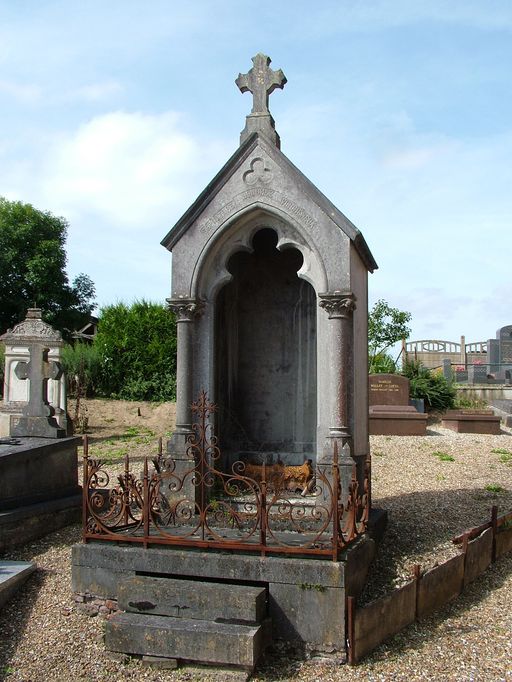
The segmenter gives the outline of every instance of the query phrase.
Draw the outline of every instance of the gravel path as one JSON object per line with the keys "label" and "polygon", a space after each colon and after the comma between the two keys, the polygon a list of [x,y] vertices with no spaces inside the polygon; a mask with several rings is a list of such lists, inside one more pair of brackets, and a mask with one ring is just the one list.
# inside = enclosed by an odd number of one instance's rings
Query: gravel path
{"label": "gravel path", "polygon": [[[459,551],[449,542],[455,533],[488,520],[491,505],[497,504],[503,512],[512,509],[512,431],[506,430],[501,436],[461,435],[432,426],[427,437],[372,437],[374,505],[389,510],[389,526],[362,601],[368,601],[406,581],[415,562],[427,568]],[[512,681],[512,554],[502,558],[482,577],[470,586],[460,598],[432,616],[406,629],[380,647],[357,667],[337,666],[318,660],[304,660],[292,650],[271,652],[255,676],[255,680],[373,680],[423,680]],[[28,682],[88,680],[92,681],[145,680],[157,681],[178,680],[228,680],[228,675],[203,670],[153,671],[136,662],[123,663],[109,658],[102,645],[103,619],[79,614],[73,599],[70,581],[70,547],[81,538],[79,526],[72,526],[14,552],[5,558],[36,561],[38,571],[0,614],[0,679]]]}

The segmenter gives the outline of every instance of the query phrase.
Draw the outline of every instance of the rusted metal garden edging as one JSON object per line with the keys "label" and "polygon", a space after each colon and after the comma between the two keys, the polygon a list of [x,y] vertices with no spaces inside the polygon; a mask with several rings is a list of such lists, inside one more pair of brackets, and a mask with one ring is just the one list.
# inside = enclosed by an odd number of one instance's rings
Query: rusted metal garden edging
{"label": "rusted metal garden edging", "polygon": [[357,608],[355,597],[349,596],[347,600],[347,657],[349,665],[354,665],[384,641],[415,621],[442,607],[449,601],[459,596],[467,585],[480,575],[500,556],[512,550],[512,510],[498,517],[498,509],[495,505],[491,511],[491,520],[486,523],[466,531],[453,539],[453,543],[461,546],[462,553],[422,574],[420,565],[413,566],[414,580],[378,600],[361,608]]}
{"label": "rusted metal garden edging", "polygon": [[337,441],[334,442],[332,464],[316,465],[315,480],[303,492],[306,497],[294,494],[286,483],[284,466],[261,466],[261,480],[250,477],[248,464],[239,460],[232,464],[229,471],[224,471],[219,447],[209,424],[209,417],[216,409],[203,390],[191,410],[198,418],[188,439],[188,463],[183,470],[172,457],[162,453],[161,440],[151,469],[146,456],[142,477],[135,476],[126,456],[123,471],[117,475],[117,482],[113,485],[101,461],[89,458],[88,443],[84,438],[83,493],[83,540],[151,545],[163,545],[259,553],[263,557],[269,554],[302,555],[338,561],[341,552],[366,531],[369,513],[369,457],[362,487],[357,480],[355,461],[352,467],[352,475],[344,491],[341,483],[340,466],[345,464],[346,458],[339,462]]}

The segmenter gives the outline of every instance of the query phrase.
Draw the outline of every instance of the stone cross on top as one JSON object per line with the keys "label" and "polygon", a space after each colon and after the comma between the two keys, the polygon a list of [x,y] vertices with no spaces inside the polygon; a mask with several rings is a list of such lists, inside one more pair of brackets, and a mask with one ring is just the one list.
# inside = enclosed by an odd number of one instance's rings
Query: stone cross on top
{"label": "stone cross on top", "polygon": [[277,88],[283,89],[287,81],[286,77],[281,69],[275,71],[269,68],[271,61],[269,57],[261,53],[259,53],[251,59],[254,65],[247,74],[240,74],[235,81],[242,93],[250,91],[253,95],[253,101],[252,114],[260,113],[269,114],[268,104],[269,100],[269,95]]}
{"label": "stone cross on top", "polygon": [[247,74],[239,74],[235,82],[242,93],[251,92],[253,96],[253,103],[251,114],[247,116],[245,129],[241,134],[241,143],[255,131],[268,136],[279,148],[280,144],[279,137],[275,130],[274,121],[268,109],[269,95],[277,88],[282,89],[288,80],[281,69],[274,71],[269,66],[271,59],[263,53],[259,53],[251,59],[254,65]]}

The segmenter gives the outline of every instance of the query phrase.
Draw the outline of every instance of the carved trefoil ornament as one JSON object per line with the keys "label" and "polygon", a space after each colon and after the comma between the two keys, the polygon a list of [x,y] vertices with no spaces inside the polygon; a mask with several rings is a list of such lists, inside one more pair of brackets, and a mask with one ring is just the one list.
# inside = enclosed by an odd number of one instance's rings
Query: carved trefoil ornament
{"label": "carved trefoil ornament", "polygon": [[267,185],[273,180],[273,173],[266,165],[264,159],[257,157],[250,162],[250,169],[243,173],[243,180],[247,185],[252,186],[259,184]]}

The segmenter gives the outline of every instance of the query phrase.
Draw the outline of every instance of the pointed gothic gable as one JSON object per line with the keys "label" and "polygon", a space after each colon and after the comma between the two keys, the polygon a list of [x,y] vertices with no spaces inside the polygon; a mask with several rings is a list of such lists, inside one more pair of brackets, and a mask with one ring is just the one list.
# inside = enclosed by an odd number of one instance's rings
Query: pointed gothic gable
{"label": "pointed gothic gable", "polygon": [[360,231],[278,148],[258,132],[247,138],[160,243],[171,252],[192,226],[198,226],[201,233],[208,238],[211,231],[255,205],[280,210],[312,229],[315,224],[332,223],[351,241],[367,270],[372,272],[378,267]]}

